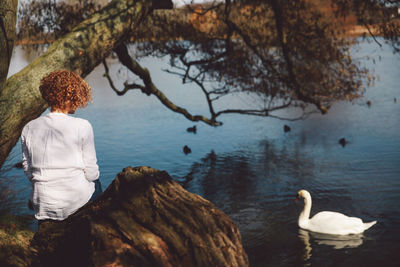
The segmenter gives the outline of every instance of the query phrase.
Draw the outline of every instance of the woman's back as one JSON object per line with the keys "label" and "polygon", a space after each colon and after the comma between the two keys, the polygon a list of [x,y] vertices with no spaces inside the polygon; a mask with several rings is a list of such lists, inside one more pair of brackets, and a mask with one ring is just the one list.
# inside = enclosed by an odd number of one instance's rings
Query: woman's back
{"label": "woman's back", "polygon": [[35,217],[40,220],[47,219],[51,219],[60,220],[64,219],[83,205],[89,200],[94,191],[94,184],[92,181],[98,178],[99,174],[94,146],[94,141],[92,128],[89,122],[85,120],[69,116],[66,114],[53,112],[32,121],[25,126],[21,136],[25,170],[29,173],[33,184],[32,200],[35,211]]}
{"label": "woman's back", "polygon": [[80,137],[80,132],[86,129],[79,119],[74,118],[62,113],[49,113],[49,114],[32,121],[26,126],[25,132],[22,133],[29,148],[31,153],[31,166],[36,169],[48,169],[83,168],[83,163],[80,151],[81,144]]}

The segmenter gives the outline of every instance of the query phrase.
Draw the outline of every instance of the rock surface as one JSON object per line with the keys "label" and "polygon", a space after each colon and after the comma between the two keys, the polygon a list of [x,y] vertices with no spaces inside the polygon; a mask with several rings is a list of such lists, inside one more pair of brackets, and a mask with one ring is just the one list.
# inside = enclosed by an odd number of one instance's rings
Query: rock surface
{"label": "rock surface", "polygon": [[126,167],[116,178],[101,196],[93,202],[89,203],[65,220],[60,222],[44,222],[32,240],[31,247],[36,253],[33,265],[42,266],[160,266],[182,267],[197,266],[248,266],[248,258],[242,247],[240,234],[237,227],[226,214],[219,210],[210,202],[199,196],[188,192],[170,178],[167,172],[155,170],[149,167]]}

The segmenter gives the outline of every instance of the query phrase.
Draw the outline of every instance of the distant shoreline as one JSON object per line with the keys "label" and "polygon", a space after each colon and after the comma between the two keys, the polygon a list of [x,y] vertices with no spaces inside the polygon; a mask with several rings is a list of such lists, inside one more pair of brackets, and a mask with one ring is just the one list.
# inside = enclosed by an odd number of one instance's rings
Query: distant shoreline
{"label": "distant shoreline", "polygon": [[[349,37],[359,37],[366,36],[370,35],[370,33],[366,27],[359,25],[355,25],[347,30],[345,35]],[[26,39],[22,39],[14,42],[14,45],[39,45],[50,44],[56,40],[50,39],[40,39],[34,40]],[[371,32],[376,36],[380,36],[374,28],[371,28]]]}
{"label": "distant shoreline", "polygon": [[370,28],[371,34],[369,31],[365,26],[358,25],[354,25],[346,31],[346,35],[350,36],[351,37],[360,37],[372,34],[375,36],[381,36],[377,33],[379,32],[373,27]]}

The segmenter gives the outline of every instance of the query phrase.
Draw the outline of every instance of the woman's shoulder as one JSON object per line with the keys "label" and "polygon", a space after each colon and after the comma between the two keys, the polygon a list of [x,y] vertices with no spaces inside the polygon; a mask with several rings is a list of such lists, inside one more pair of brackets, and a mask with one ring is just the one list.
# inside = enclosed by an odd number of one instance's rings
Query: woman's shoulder
{"label": "woman's shoulder", "polygon": [[24,130],[25,130],[31,127],[35,127],[36,125],[41,124],[44,119],[43,120],[43,116],[40,116],[40,117],[33,119],[27,123],[26,124],[23,129]]}
{"label": "woman's shoulder", "polygon": [[70,117],[75,123],[81,127],[86,128],[92,128],[91,123],[87,120],[82,118],[76,117],[74,117],[70,116]]}

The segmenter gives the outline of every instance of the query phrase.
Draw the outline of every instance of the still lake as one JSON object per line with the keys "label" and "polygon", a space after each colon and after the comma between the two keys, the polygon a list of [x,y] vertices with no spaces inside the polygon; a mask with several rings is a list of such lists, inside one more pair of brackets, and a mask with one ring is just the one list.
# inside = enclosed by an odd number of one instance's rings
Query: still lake
{"label": "still lake", "polygon": [[[383,57],[374,65],[368,61],[380,78],[373,87],[368,88],[364,97],[352,103],[338,101],[326,115],[313,115],[305,120],[290,122],[275,119],[233,115],[222,116],[223,126],[214,128],[201,123],[193,123],[163,107],[154,96],[149,97],[139,92],[132,91],[123,96],[118,96],[113,93],[103,75],[103,67],[98,67],[86,79],[94,90],[94,101],[87,108],[77,111],[76,116],[88,119],[93,125],[102,185],[106,188],[123,167],[145,165],[166,171],[189,191],[203,196],[225,212],[238,224],[251,266],[400,266],[400,105],[395,99],[400,100],[400,56],[393,55],[389,47],[380,48],[375,44],[362,43],[360,51],[354,53],[355,57],[374,55]],[[309,190],[314,200],[311,215],[323,210],[332,210],[361,218],[366,221],[377,220],[377,224],[362,235],[345,237],[323,236],[298,230],[297,219],[303,204],[293,202],[298,190],[303,188]],[[166,95],[179,105],[186,107],[193,113],[206,112],[206,103],[193,85],[183,85],[178,78],[161,71],[167,60],[149,58],[141,62],[151,71],[154,82]],[[10,73],[15,73],[29,62],[18,47],[14,52]],[[6,174],[15,179],[15,187],[19,189],[30,186],[21,169],[13,169]],[[18,143],[5,165],[11,165],[20,160],[20,147]],[[344,147],[338,144],[338,140],[344,136],[350,142]],[[186,156],[181,149],[187,144],[193,152]],[[197,125],[197,134],[186,132],[186,128]],[[26,189],[19,194],[22,199],[26,199],[29,193]],[[283,127],[287,123],[291,128],[290,132],[284,134]],[[109,59],[114,71],[119,67]],[[238,104],[249,101],[238,97]],[[126,72],[119,73],[121,82]]]}

